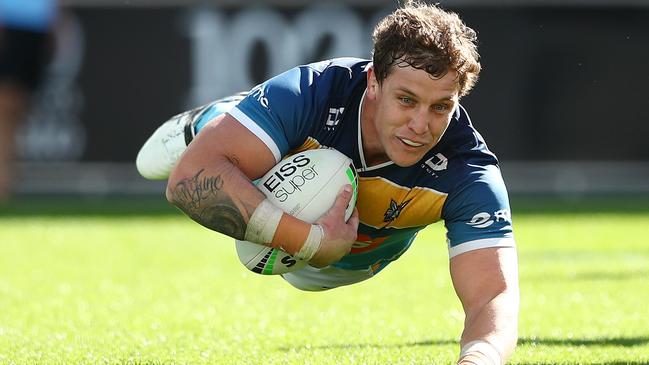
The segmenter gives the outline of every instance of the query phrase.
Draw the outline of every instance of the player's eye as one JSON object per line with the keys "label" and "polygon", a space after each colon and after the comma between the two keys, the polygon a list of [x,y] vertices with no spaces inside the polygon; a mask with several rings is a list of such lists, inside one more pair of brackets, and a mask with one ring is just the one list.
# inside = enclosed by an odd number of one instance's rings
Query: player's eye
{"label": "player's eye", "polygon": [[449,109],[448,105],[444,104],[435,104],[434,106],[434,110],[438,112],[444,112],[448,110]]}
{"label": "player's eye", "polygon": [[399,98],[400,102],[405,105],[410,105],[414,104],[414,100],[409,97],[405,96]]}

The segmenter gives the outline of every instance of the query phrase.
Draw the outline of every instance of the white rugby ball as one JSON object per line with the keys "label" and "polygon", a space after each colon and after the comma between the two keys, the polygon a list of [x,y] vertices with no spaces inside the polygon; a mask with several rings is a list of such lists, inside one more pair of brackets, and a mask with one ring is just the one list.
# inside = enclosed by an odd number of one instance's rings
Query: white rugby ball
{"label": "white rugby ball", "polygon": [[[314,149],[294,154],[281,161],[255,183],[271,203],[280,208],[285,212],[309,223],[314,222],[332,207],[337,195],[345,184],[351,184],[353,189],[352,199],[346,209],[345,220],[349,219],[354,209],[358,192],[358,177],[351,159],[334,149]],[[304,267],[308,262],[294,257],[282,250],[268,247],[247,241],[235,240],[237,253],[241,262],[251,271],[265,275],[274,275],[286,273]]]}

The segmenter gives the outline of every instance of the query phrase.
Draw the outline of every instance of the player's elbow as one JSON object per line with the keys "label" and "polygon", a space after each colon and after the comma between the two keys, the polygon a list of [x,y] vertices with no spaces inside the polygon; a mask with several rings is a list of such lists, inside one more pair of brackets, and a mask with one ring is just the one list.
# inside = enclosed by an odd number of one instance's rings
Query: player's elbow
{"label": "player's elbow", "polygon": [[182,183],[176,176],[177,174],[172,173],[167,182],[165,193],[166,198],[168,202],[174,205],[178,206],[182,200],[179,195],[182,190]]}
{"label": "player's elbow", "polygon": [[167,184],[165,192],[165,196],[168,202],[182,209],[182,203],[188,201],[187,196],[190,195],[190,190],[186,188],[191,186],[189,177],[192,165],[188,168],[187,164],[182,163],[178,163],[172,170],[167,180]]}
{"label": "player's elbow", "polygon": [[171,185],[168,184],[166,188],[165,195],[168,202],[175,205],[175,201],[171,186]]}

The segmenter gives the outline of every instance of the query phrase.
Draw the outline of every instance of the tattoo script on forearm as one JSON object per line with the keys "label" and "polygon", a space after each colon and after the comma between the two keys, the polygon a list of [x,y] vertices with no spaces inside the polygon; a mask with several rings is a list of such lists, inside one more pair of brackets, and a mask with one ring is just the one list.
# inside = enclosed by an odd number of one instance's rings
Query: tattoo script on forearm
{"label": "tattoo script on forearm", "polygon": [[224,181],[220,175],[216,176],[204,175],[204,169],[201,169],[192,177],[184,179],[177,183],[173,189],[172,193],[173,197],[173,203],[195,221],[208,228],[219,232],[234,238],[243,240],[246,228],[246,221],[242,213],[229,195],[223,191]]}

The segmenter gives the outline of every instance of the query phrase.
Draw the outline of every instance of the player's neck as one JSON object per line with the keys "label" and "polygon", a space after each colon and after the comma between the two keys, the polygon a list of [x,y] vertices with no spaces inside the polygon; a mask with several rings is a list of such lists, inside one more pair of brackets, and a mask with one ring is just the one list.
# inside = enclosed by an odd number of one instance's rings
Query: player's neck
{"label": "player's neck", "polygon": [[360,129],[363,153],[366,165],[369,167],[377,165],[389,161],[389,159],[383,150],[379,138],[374,121],[376,106],[375,100],[368,98],[365,94],[361,101],[360,110]]}

